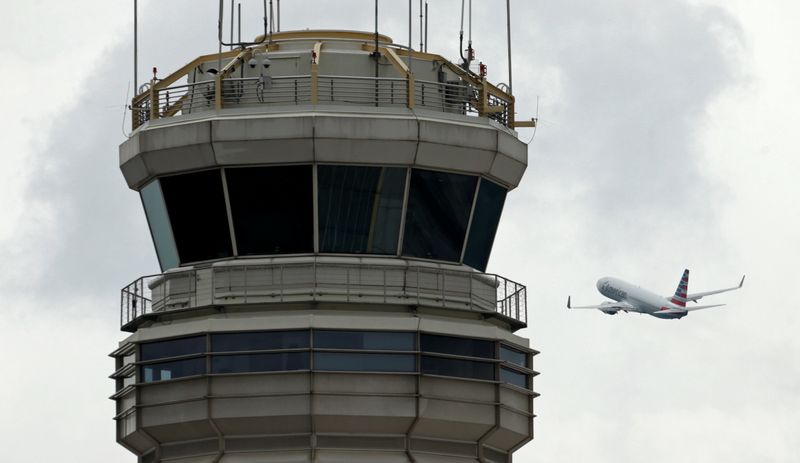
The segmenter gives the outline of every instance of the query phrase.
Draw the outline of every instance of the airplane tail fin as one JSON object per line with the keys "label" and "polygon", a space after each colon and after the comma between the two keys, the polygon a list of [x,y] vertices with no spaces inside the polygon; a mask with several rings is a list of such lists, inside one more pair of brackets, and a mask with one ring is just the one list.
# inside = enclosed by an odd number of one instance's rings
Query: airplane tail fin
{"label": "airplane tail fin", "polygon": [[688,288],[689,270],[685,269],[682,276],[677,288],[671,301],[674,304],[681,307],[686,307],[686,299]]}

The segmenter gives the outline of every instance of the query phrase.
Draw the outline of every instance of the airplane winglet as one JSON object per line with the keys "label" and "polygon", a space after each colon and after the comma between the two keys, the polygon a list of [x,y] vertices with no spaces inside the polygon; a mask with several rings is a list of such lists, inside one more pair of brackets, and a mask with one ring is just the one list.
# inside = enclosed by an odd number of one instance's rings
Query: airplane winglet
{"label": "airplane winglet", "polygon": [[571,307],[571,296],[568,296],[567,307],[569,310]]}
{"label": "airplane winglet", "polygon": [[739,286],[738,284],[738,288],[741,288],[743,285],[745,278],[746,274],[745,276],[744,274],[741,280]]}

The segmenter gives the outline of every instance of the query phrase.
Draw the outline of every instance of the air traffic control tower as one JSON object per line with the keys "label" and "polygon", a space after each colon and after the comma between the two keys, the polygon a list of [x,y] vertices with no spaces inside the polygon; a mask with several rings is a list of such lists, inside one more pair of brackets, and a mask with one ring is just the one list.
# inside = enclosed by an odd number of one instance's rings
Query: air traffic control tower
{"label": "air traffic control tower", "polygon": [[162,273],[139,278],[121,290],[121,329],[128,334],[113,353],[117,440],[143,463],[398,462],[512,462],[512,454],[533,436],[533,348],[514,332],[527,325],[526,286],[485,271],[507,194],[519,184],[527,164],[527,146],[516,137],[513,96],[436,54],[412,51],[371,33],[320,30],[276,33],[258,44],[196,58],[169,76],[157,79],[131,102],[134,133],[120,147],[120,166],[128,185],[140,195]]}

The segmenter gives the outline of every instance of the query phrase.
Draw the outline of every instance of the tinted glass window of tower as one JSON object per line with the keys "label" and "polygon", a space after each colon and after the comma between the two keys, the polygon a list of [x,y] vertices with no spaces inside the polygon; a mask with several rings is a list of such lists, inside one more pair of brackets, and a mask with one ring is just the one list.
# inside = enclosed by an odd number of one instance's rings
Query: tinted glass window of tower
{"label": "tinted glass window of tower", "polygon": [[213,170],[160,178],[160,182],[170,219],[181,263],[223,258],[232,256],[232,248],[221,176],[219,170]]}
{"label": "tinted glass window of tower", "polygon": [[[313,330],[313,371],[411,372],[495,381],[495,341],[426,334],[421,334],[421,364],[417,364],[416,332]],[[294,330],[211,334],[211,374],[222,374],[311,370],[311,332],[307,330]],[[196,375],[206,374],[206,335],[143,343],[140,347],[140,381],[147,382],[161,381]],[[525,371],[517,371],[517,366],[528,368],[528,354],[501,344],[500,359],[506,362],[500,369],[500,380],[528,389],[531,375]]]}
{"label": "tinted glass window of tower", "polygon": [[457,359],[427,356],[422,356],[422,373],[446,376],[462,377],[467,378],[489,380],[495,379],[494,368],[493,363],[468,360]]}
{"label": "tinted glass window of tower", "polygon": [[425,170],[412,169],[403,245],[403,255],[440,260],[459,261],[460,259],[478,178],[473,176]]}
{"label": "tinted glass window of tower", "polygon": [[464,263],[480,271],[485,271],[501,215],[507,191],[503,188],[486,179],[481,179],[464,257]]}
{"label": "tinted glass window of tower", "polygon": [[508,383],[524,388],[528,389],[528,375],[513,370],[505,367],[501,367],[500,372],[500,381]]}
{"label": "tinted glass window of tower", "polygon": [[140,361],[154,360],[196,354],[202,354],[206,352],[206,336],[195,336],[170,340],[144,343],[140,346]]}
{"label": "tinted glass window of tower", "polygon": [[252,354],[238,355],[216,355],[212,357],[212,373],[218,374],[225,373],[252,372],[288,371],[299,370],[306,370],[310,368],[309,356],[309,352],[288,352],[286,353]]}
{"label": "tinted glass window of tower", "polygon": [[356,353],[314,352],[314,366],[315,370],[329,371],[358,371],[381,372],[412,372],[416,371],[416,362],[415,355],[411,354]]}
{"label": "tinted glass window of tower", "polygon": [[527,368],[528,366],[528,355],[525,353],[509,347],[505,345],[501,345],[500,350],[500,358],[505,361],[519,366]]}
{"label": "tinted glass window of tower", "polygon": [[227,186],[234,225],[237,247],[239,255],[256,255],[310,253],[314,251],[313,228],[312,167],[308,165],[291,166],[226,169]]}
{"label": "tinted glass window of tower", "polygon": [[310,332],[306,330],[301,331],[279,331],[257,332],[225,333],[211,334],[211,346],[213,352],[227,352],[286,349],[309,348]]}
{"label": "tinted glass window of tower", "polygon": [[156,251],[162,271],[179,266],[178,253],[163,196],[159,180],[154,180],[142,189],[140,193],[143,204]]}
{"label": "tinted glass window of tower", "polygon": [[189,376],[200,375],[205,374],[206,362],[204,357],[196,358],[178,361],[150,364],[142,366],[142,381],[147,382],[160,381]]}
{"label": "tinted glass window of tower", "polygon": [[412,332],[381,332],[316,330],[314,333],[314,348],[345,349],[390,350],[414,351],[416,334]]}
{"label": "tinted glass window of tower", "polygon": [[421,351],[425,352],[438,353],[471,357],[479,357],[491,359],[495,357],[495,343],[491,341],[448,336],[425,334],[421,334]]}
{"label": "tinted glass window of tower", "polygon": [[[493,341],[427,334],[421,334],[421,351],[427,352],[469,357],[480,357],[490,359],[495,358],[495,345]],[[434,356],[423,356],[421,368],[422,373],[446,376],[451,376],[489,380],[495,379],[494,367],[493,363],[464,359],[458,359]]]}
{"label": "tinted glass window of tower", "polygon": [[393,168],[320,165],[318,169],[319,245],[322,252],[349,253],[396,254],[401,219],[406,173],[406,168]]}

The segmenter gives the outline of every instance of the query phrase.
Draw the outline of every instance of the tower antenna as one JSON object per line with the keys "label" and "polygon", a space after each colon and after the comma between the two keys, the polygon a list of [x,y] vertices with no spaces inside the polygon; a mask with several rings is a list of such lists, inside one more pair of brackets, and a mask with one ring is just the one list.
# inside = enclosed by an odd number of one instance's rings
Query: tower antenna
{"label": "tower antenna", "polygon": [[464,56],[463,49],[464,25],[464,18],[465,0],[462,0],[461,11],[461,17],[459,37],[459,51],[462,62],[462,67],[468,62]]}
{"label": "tower antenna", "polygon": [[133,70],[134,90],[135,95],[138,90],[138,0],[134,0],[134,66]]}
{"label": "tower antenna", "polygon": [[425,34],[424,45],[424,52],[426,52],[427,54],[428,48],[428,3],[426,0],[425,5],[425,29],[424,36]]}
{"label": "tower antenna", "polygon": [[412,39],[412,0],[408,0],[408,53],[409,51],[408,58],[408,65],[409,71],[411,68],[411,61]]}
{"label": "tower antenna", "polygon": [[[221,54],[221,46],[238,47],[245,47],[253,45],[259,45],[271,40],[271,29],[268,29],[267,25],[267,7],[266,0],[263,1],[264,15],[263,33],[261,41],[247,42],[240,41],[234,42],[233,38],[234,22],[234,17],[233,0],[231,3],[232,7],[231,12],[231,38],[230,42],[225,42],[223,36],[224,4],[224,0],[219,0],[218,33],[218,39],[220,47],[219,53]],[[273,2],[270,0],[270,8]]]}
{"label": "tower antenna", "polygon": [[472,60],[474,59],[474,54],[472,44],[472,0],[469,0],[469,4],[468,35],[468,58],[467,69],[468,71]]}
{"label": "tower antenna", "polygon": [[424,27],[423,4],[423,0],[420,0],[419,10],[420,32],[420,49],[419,47],[420,52],[424,52]]}
{"label": "tower antenna", "polygon": [[510,4],[510,0],[506,0],[507,12],[507,38],[508,60],[508,86],[509,94],[513,94],[512,62],[511,39],[511,21]]}

